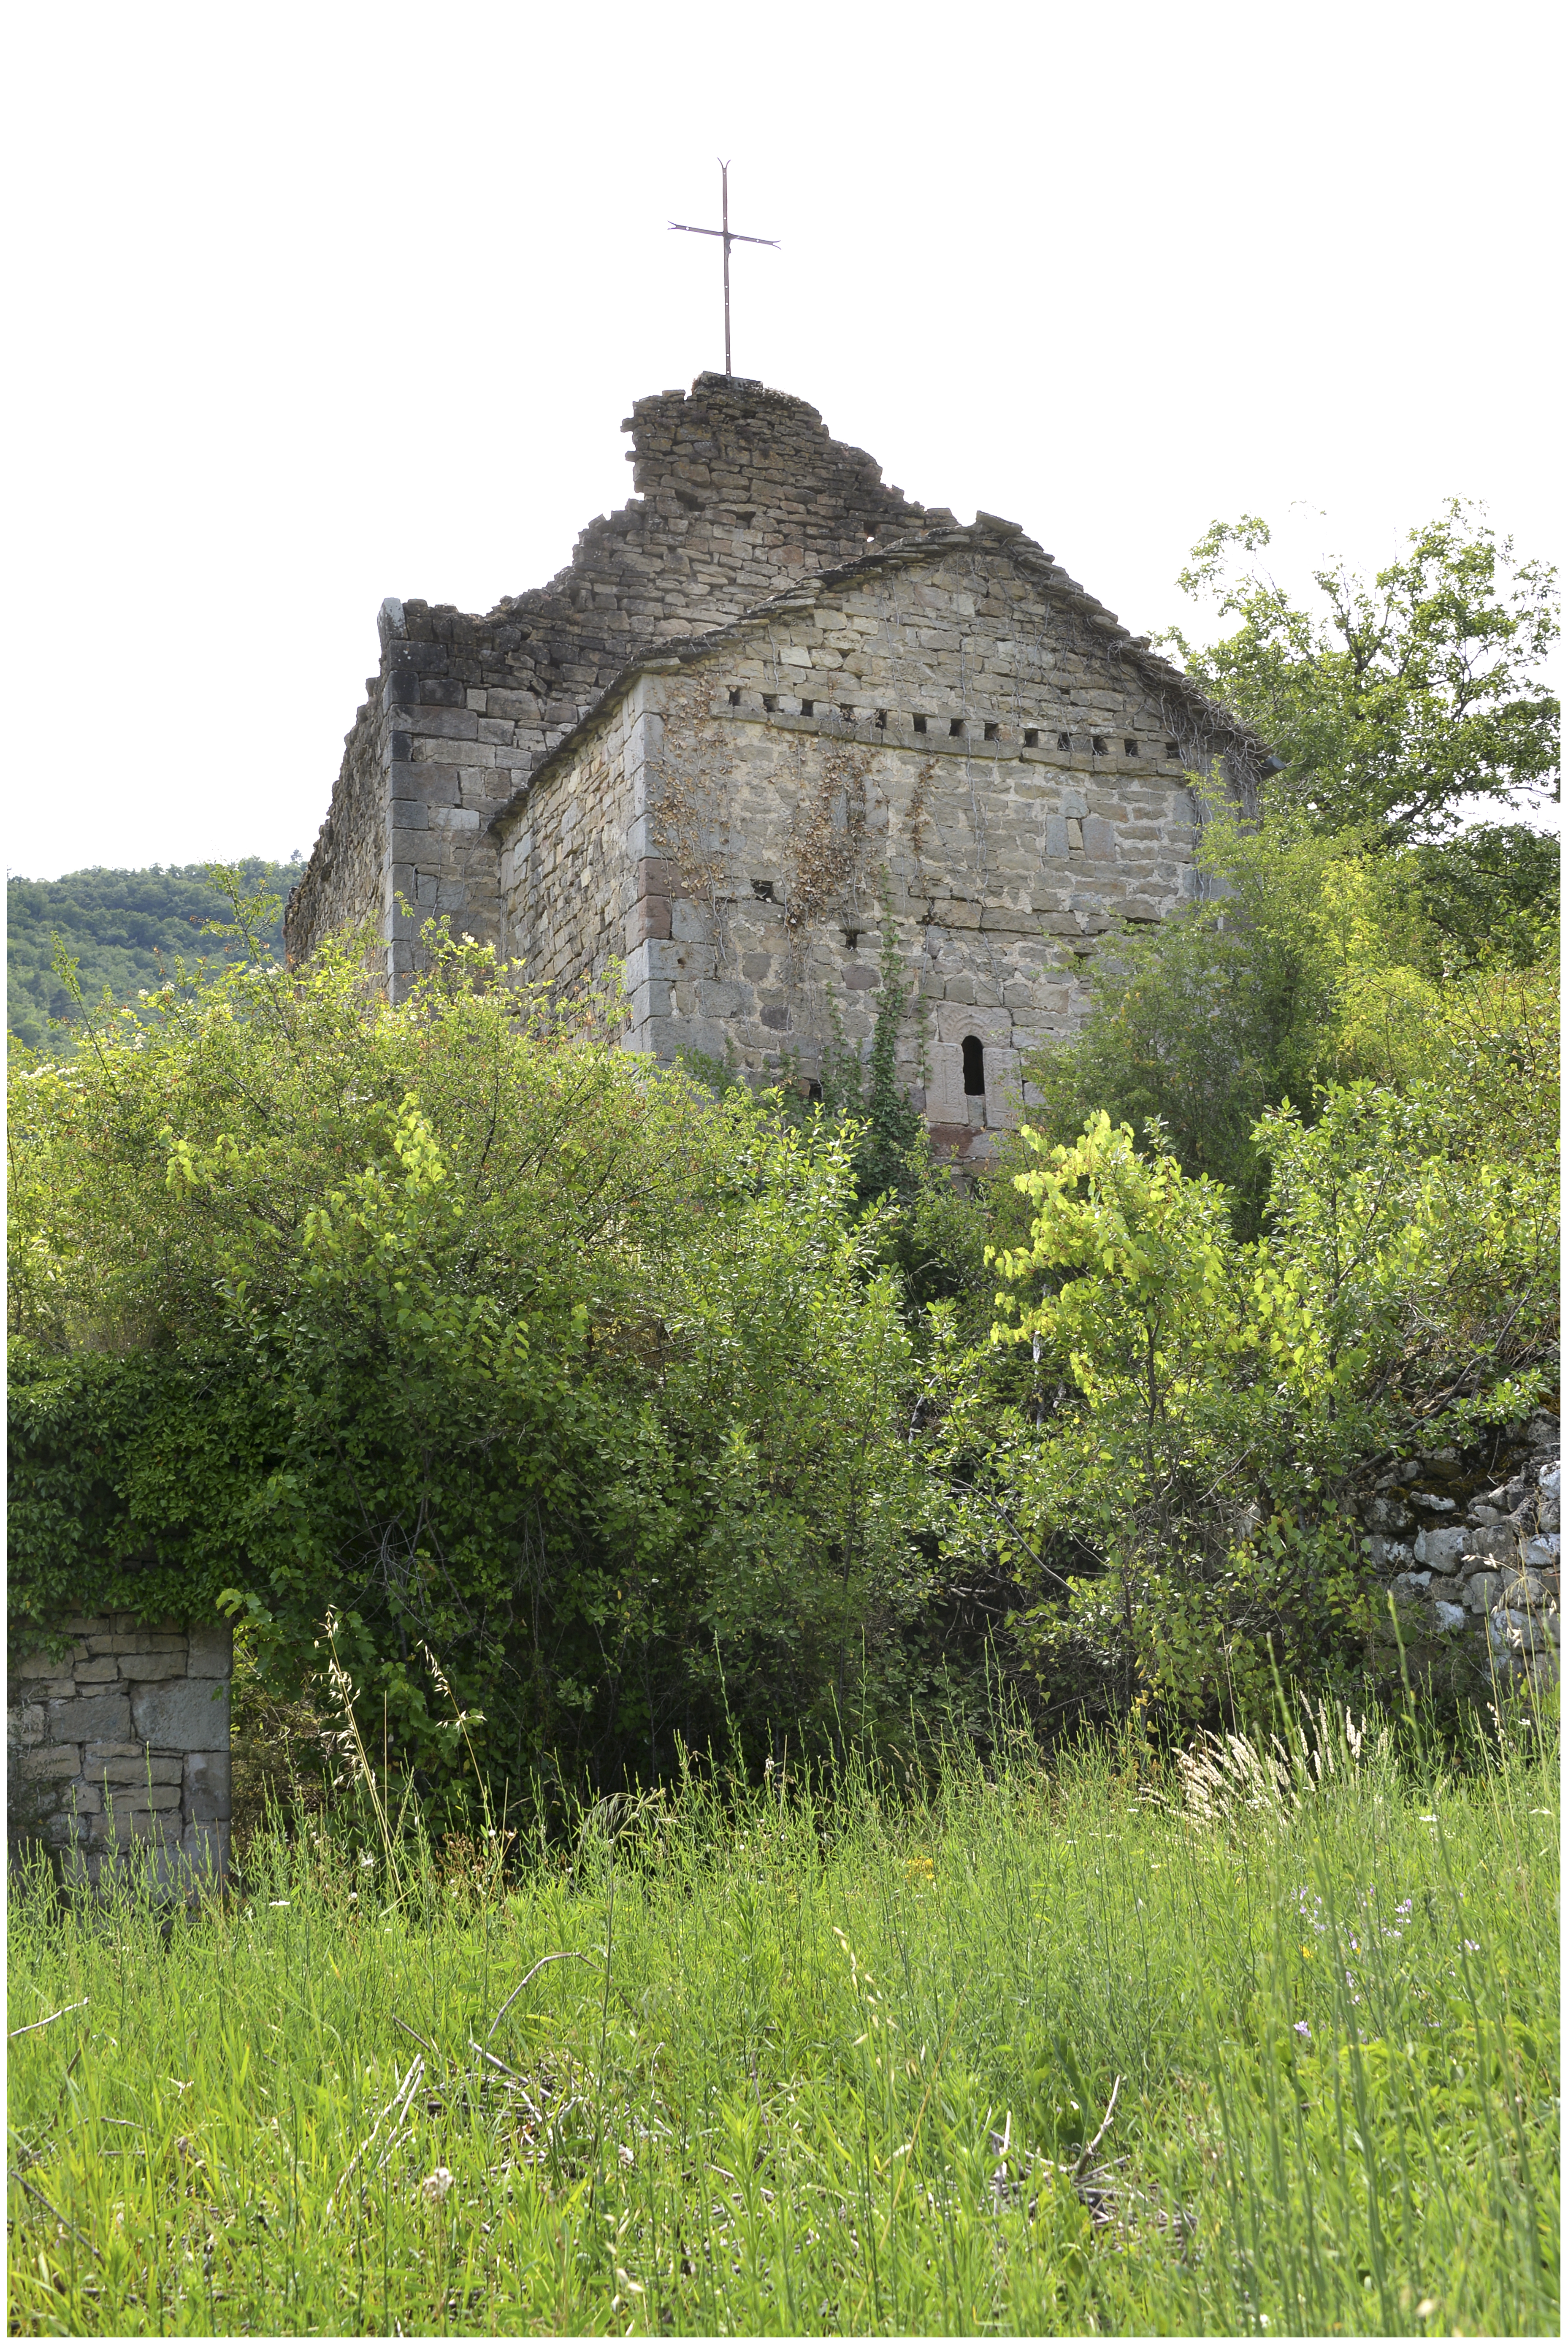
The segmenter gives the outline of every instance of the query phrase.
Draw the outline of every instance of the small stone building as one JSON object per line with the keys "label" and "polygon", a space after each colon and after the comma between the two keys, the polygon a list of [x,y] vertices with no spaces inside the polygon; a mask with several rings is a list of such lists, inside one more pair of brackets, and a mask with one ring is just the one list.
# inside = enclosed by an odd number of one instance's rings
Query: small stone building
{"label": "small stone building", "polygon": [[330,929],[368,924],[394,997],[409,983],[423,920],[438,913],[562,991],[621,969],[632,1012],[627,1041],[667,1060],[683,1049],[726,1059],[755,1079],[811,1081],[839,1038],[867,1047],[887,920],[909,1003],[897,1044],[904,1081],[941,1141],[964,1155],[1017,1113],[1020,1057],[1084,1015],[1086,964],[1119,923],[1158,921],[1194,895],[1195,774],[1219,771],[1245,805],[1265,756],[1259,745],[1089,595],[1017,525],[983,513],[969,526],[906,501],[865,453],[833,442],[814,409],[754,382],[703,374],[692,388],[639,401],[628,422],[638,500],[585,530],[566,572],[480,618],[412,601],[382,606],[382,664],[350,733],[329,816],[287,912],[289,949],[299,959]]}

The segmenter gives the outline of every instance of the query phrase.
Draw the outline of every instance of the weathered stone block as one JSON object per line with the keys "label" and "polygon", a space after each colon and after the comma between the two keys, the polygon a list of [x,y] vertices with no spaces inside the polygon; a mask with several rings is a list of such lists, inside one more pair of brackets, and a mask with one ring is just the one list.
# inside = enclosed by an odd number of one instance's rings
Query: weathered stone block
{"label": "weathered stone block", "polygon": [[128,1698],[123,1693],[86,1693],[72,1700],[51,1700],[46,1705],[48,1731],[56,1743],[126,1738],[131,1731],[131,1711]]}
{"label": "weathered stone block", "polygon": [[233,1666],[233,1629],[231,1623],[220,1622],[216,1624],[195,1626],[189,1631],[187,1673],[192,1678],[230,1677]]}
{"label": "weathered stone block", "polygon": [[118,1658],[117,1669],[126,1681],[163,1680],[185,1676],[187,1668],[187,1654],[182,1650],[124,1654]]}
{"label": "weathered stone block", "polygon": [[83,1772],[89,1781],[114,1785],[172,1784],[177,1787],[183,1782],[187,1762],[184,1757],[154,1753],[150,1750],[116,1758],[85,1761]]}
{"label": "weathered stone block", "polygon": [[185,1813],[188,1822],[209,1823],[228,1821],[231,1801],[231,1761],[228,1751],[190,1753],[185,1763]]}
{"label": "weathered stone block", "polygon": [[78,1745],[73,1744],[47,1745],[23,1750],[18,1755],[19,1772],[24,1779],[35,1782],[75,1778],[81,1772],[81,1755]]}
{"label": "weathered stone block", "polygon": [[18,1680],[47,1680],[56,1681],[64,1686],[74,1682],[74,1663],[70,1655],[56,1660],[39,1651],[22,1658],[11,1673]]}
{"label": "weathered stone block", "polygon": [[135,1692],[130,1704],[137,1734],[145,1741],[164,1750],[195,1751],[228,1749],[229,1731],[228,1683],[221,1679],[186,1679]]}
{"label": "weathered stone block", "polygon": [[177,1811],[182,1808],[182,1787],[178,1784],[128,1782],[118,1786],[109,1785],[104,1792],[106,1802],[112,1805],[116,1813],[140,1814]]}

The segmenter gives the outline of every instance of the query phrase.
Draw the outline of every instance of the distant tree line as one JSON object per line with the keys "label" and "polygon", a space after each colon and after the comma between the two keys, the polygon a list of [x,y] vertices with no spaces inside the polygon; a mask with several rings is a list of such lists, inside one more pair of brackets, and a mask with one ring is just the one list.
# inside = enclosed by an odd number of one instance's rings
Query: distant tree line
{"label": "distant tree line", "polygon": [[[76,965],[78,980],[87,1001],[123,1001],[163,987],[180,959],[233,956],[235,940],[203,936],[207,923],[229,920],[232,909],[205,863],[130,870],[93,866],[51,881],[13,878],[8,882],[7,1011],[10,1034],[33,1048],[70,1054],[80,1013],[56,964],[56,943]],[[247,890],[286,898],[305,867],[297,856],[285,864],[248,858],[238,868]],[[258,930],[258,943],[282,959],[282,909]]]}

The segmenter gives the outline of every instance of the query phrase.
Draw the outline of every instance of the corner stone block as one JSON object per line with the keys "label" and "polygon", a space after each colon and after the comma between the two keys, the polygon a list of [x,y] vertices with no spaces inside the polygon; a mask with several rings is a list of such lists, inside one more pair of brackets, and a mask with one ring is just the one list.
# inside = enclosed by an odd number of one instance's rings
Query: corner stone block
{"label": "corner stone block", "polygon": [[231,1624],[220,1623],[215,1625],[193,1627],[189,1633],[187,1670],[191,1678],[228,1678],[233,1672],[233,1629]]}
{"label": "corner stone block", "polygon": [[225,1680],[185,1679],[136,1693],[131,1701],[137,1735],[158,1748],[198,1751],[228,1751],[229,1734],[229,1689]]}
{"label": "corner stone block", "polygon": [[231,1762],[228,1751],[191,1751],[185,1763],[185,1812],[187,1822],[201,1824],[228,1822],[231,1800]]}
{"label": "corner stone block", "polygon": [[228,1823],[194,1822],[187,1826],[180,1842],[180,1853],[186,1865],[198,1879],[220,1880],[228,1869],[230,1835]]}

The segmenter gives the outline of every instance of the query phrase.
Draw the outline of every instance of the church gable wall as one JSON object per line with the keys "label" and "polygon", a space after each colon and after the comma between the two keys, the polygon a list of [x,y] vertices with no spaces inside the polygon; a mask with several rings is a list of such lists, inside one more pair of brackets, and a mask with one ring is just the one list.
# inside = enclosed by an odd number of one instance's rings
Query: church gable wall
{"label": "church gable wall", "polygon": [[[886,557],[836,587],[830,581],[732,631],[729,638],[642,671],[575,761],[569,790],[559,767],[543,775],[513,834],[506,880],[519,930],[555,939],[529,972],[559,981],[624,951],[633,1044],[667,1058],[683,1046],[733,1059],[766,1080],[788,1063],[809,1080],[835,1035],[868,1048],[885,916],[890,913],[913,999],[900,1040],[901,1072],[935,1127],[966,1148],[972,1131],[1012,1120],[1020,1055],[1082,1020],[1087,959],[1118,921],[1161,919],[1190,892],[1194,810],[1184,773],[1235,748],[1124,636],[1118,644],[1048,589],[1049,564],[984,533],[958,533],[941,556]],[[578,876],[565,817],[578,804],[577,831],[625,844]],[[601,899],[599,926],[547,902],[547,886]],[[965,1038],[983,1046],[984,1095],[965,1091]]]}

